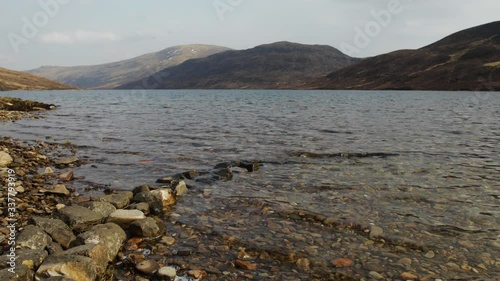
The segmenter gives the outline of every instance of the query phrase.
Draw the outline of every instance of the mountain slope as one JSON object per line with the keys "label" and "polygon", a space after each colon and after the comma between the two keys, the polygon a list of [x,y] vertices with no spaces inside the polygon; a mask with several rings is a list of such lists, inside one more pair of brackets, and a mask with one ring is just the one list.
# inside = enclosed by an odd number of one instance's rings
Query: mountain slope
{"label": "mountain slope", "polygon": [[28,71],[30,73],[71,85],[86,88],[110,88],[148,76],[164,68],[177,65],[189,59],[205,57],[220,52],[230,50],[224,47],[208,45],[193,44],[171,47],[158,52],[146,54],[138,57],[117,62],[109,63],[98,65],[68,67],[46,66]]}
{"label": "mountain slope", "polygon": [[365,59],[360,63],[332,73],[310,85],[310,88],[331,89],[399,89],[422,90],[468,90],[472,91],[487,90],[500,90],[500,22],[494,22],[458,32],[430,45],[417,50],[402,50]]}
{"label": "mountain slope", "polygon": [[0,68],[0,91],[21,90],[58,90],[75,89],[75,88],[56,82],[37,76],[30,74],[22,72],[15,71],[3,68]]}
{"label": "mountain slope", "polygon": [[186,88],[203,89],[238,89],[242,88],[261,89],[286,89],[295,88],[308,82],[312,79],[349,65],[359,60],[352,58],[329,46],[313,45],[305,45],[287,42],[278,42],[273,44],[261,45],[251,49],[238,51],[229,51],[213,55],[205,58],[189,60],[177,66],[165,69],[156,73],[148,78],[120,86],[121,89],[143,88],[174,89]]}

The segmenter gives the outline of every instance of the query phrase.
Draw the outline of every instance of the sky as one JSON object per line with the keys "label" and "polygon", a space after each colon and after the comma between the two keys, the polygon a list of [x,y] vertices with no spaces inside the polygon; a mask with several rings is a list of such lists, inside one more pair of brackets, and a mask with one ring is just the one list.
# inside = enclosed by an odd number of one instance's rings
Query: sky
{"label": "sky", "polygon": [[280,41],[288,41],[306,44],[330,45],[356,57],[366,57],[401,49],[420,48],[459,30],[494,21],[499,20],[500,1],[496,0],[293,0],[23,0],[1,0],[0,5],[0,67],[18,70],[29,70],[45,65],[67,66],[101,64],[130,58],[176,45],[200,43],[224,46],[236,49],[247,49],[258,45]]}

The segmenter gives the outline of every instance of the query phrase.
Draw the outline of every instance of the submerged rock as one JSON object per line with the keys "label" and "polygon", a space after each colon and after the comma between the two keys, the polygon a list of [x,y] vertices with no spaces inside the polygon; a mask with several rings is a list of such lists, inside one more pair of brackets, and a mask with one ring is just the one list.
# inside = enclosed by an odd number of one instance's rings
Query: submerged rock
{"label": "submerged rock", "polygon": [[181,196],[187,193],[188,191],[188,189],[186,183],[184,181],[180,181],[175,188],[175,192],[176,196]]}

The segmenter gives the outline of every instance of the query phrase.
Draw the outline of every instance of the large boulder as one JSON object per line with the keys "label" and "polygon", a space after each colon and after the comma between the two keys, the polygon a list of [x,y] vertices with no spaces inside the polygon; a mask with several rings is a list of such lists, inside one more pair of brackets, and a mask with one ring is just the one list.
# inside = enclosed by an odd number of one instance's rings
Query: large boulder
{"label": "large boulder", "polygon": [[120,209],[124,208],[130,204],[130,200],[131,200],[133,196],[133,192],[125,191],[127,192],[122,192],[101,196],[95,197],[91,197],[92,201],[105,202],[111,203],[114,206],[118,209]]}
{"label": "large boulder", "polygon": [[122,228],[116,224],[112,223],[108,223],[104,224],[96,225],[86,232],[79,234],[74,245],[97,244],[104,246],[107,250],[107,256],[109,261],[114,260],[122,244],[126,239],[126,234]]}
{"label": "large boulder", "polygon": [[76,255],[57,255],[55,256],[49,256],[37,270],[36,275],[37,280],[58,276],[62,276],[78,281],[91,281],[96,279],[97,273],[96,265],[92,259],[88,257]]}
{"label": "large boulder", "polygon": [[87,208],[76,205],[68,206],[58,210],[57,216],[63,220],[67,224],[76,232],[81,232],[85,231],[89,229],[93,226],[97,224],[101,223],[104,218],[103,216]]}
{"label": "large boulder", "polygon": [[31,222],[43,230],[51,236],[53,240],[60,244],[64,248],[66,249],[70,247],[70,245],[76,238],[71,229],[62,221],[58,219],[53,219],[38,217],[34,216],[36,217],[32,217]]}
{"label": "large boulder", "polygon": [[27,225],[19,234],[16,239],[16,243],[17,247],[21,249],[44,250],[52,241],[51,237],[44,231],[40,228],[36,226],[32,225]]}

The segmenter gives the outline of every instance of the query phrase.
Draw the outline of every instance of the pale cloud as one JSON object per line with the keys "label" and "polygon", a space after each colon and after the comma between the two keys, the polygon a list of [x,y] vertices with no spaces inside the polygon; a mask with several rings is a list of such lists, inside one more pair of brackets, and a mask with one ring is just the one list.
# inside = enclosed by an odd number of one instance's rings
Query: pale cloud
{"label": "pale cloud", "polygon": [[64,44],[73,44],[77,43],[90,44],[108,42],[114,41],[118,41],[122,39],[118,34],[111,32],[97,32],[80,30],[73,32],[52,32],[40,35],[40,40],[45,43]]}

